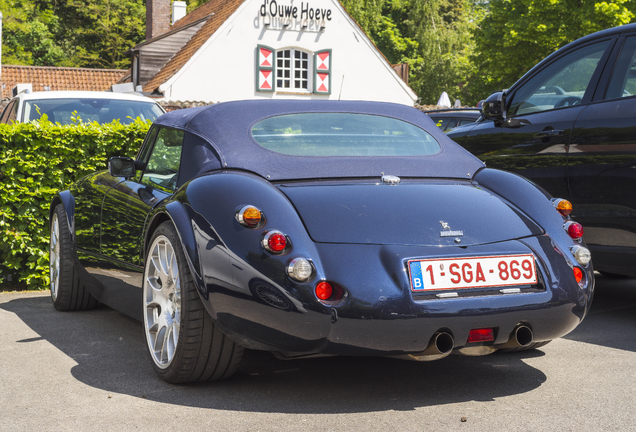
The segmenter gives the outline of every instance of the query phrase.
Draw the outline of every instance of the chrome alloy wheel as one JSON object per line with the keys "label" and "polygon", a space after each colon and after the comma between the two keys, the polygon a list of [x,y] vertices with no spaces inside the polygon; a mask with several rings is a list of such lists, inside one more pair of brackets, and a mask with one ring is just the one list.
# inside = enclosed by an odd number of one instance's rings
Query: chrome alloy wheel
{"label": "chrome alloy wheel", "polygon": [[54,211],[51,225],[49,259],[50,261],[50,288],[53,301],[57,299],[59,287],[60,265],[60,231],[59,220],[57,215]]}
{"label": "chrome alloy wheel", "polygon": [[172,245],[167,237],[160,235],[154,241],[151,246],[144,274],[143,296],[144,300],[144,327],[150,352],[154,362],[159,368],[164,369],[168,367],[174,358],[179,338],[181,315],[181,289],[177,259]]}

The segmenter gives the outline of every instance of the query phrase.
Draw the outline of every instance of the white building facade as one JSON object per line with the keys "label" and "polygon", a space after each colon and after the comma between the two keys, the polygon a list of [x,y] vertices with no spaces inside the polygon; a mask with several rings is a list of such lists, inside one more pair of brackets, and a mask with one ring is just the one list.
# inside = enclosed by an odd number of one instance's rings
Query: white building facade
{"label": "white building facade", "polygon": [[[417,99],[416,95],[340,4],[337,0],[251,0],[237,1],[233,10],[230,1],[212,0],[175,23],[170,31],[147,41],[133,49],[133,82],[169,101],[193,101],[218,102],[231,100],[275,98],[385,101],[413,106]],[[179,38],[183,45],[152,75],[143,61],[152,57],[152,52]],[[155,67],[161,62],[154,58]],[[143,82],[144,73],[149,80]]]}

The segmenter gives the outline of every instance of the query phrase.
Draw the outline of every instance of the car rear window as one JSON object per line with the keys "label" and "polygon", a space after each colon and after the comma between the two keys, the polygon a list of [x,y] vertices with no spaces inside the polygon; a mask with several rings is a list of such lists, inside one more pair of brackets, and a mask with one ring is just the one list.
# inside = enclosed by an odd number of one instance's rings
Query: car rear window
{"label": "car rear window", "polygon": [[374,115],[346,113],[304,113],[284,115],[268,118],[257,123],[252,127],[251,133],[254,140],[266,149],[283,154],[301,156],[419,156],[437,154],[441,149],[439,143],[426,131],[410,123],[398,119]]}
{"label": "car rear window", "polygon": [[152,102],[110,99],[88,98],[62,98],[58,99],[52,99],[30,100],[25,102],[24,122],[40,119],[43,114],[47,115],[49,121],[59,123],[63,125],[74,123],[72,117],[85,122],[109,123],[116,120],[123,124],[128,124],[132,122],[138,117],[142,120],[148,120],[153,121],[163,113],[160,107]]}

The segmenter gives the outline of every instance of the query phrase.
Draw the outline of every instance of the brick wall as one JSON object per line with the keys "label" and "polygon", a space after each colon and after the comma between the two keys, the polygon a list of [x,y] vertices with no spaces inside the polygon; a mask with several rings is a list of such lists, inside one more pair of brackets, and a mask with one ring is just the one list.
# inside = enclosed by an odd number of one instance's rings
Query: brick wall
{"label": "brick wall", "polygon": [[171,8],[171,0],[146,0],[146,40],[147,40],[165,33],[170,30]]}

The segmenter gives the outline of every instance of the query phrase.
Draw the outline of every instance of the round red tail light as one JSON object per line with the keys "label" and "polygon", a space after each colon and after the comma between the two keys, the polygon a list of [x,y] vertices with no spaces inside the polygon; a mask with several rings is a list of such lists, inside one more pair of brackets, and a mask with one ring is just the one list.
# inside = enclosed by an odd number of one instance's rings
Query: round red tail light
{"label": "round red tail light", "polygon": [[262,243],[264,248],[270,252],[275,253],[280,253],[284,251],[287,247],[288,243],[287,237],[282,232],[278,231],[270,231],[264,236]]}
{"label": "round red tail light", "polygon": [[580,284],[584,277],[584,273],[583,272],[580,268],[576,267],[574,267],[573,270],[574,275],[577,282],[578,283]]}
{"label": "round red tail light", "polygon": [[568,221],[564,226],[568,234],[571,238],[576,239],[581,238],[583,235],[583,229],[582,225],[576,222]]}
{"label": "round red tail light", "polygon": [[319,299],[324,300],[328,300],[331,296],[333,292],[333,288],[332,287],[328,282],[319,282],[315,289],[316,295]]}

